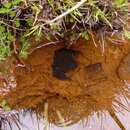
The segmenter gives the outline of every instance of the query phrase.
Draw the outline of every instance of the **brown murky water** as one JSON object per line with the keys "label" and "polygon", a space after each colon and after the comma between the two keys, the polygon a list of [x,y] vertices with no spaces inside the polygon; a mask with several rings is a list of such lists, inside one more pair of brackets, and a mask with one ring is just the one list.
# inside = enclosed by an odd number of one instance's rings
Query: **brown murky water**
{"label": "brown murky water", "polygon": [[38,49],[31,53],[28,58],[25,62],[26,67],[16,66],[14,73],[17,85],[16,88],[11,89],[5,96],[9,103],[12,108],[17,109],[27,109],[29,108],[33,110],[37,113],[48,119],[52,123],[59,125],[59,123],[68,122],[68,125],[75,123],[82,119],[83,120],[91,115],[95,112],[108,111],[113,117],[113,112],[118,110],[119,107],[125,108],[116,97],[120,94],[129,98],[129,88],[124,84],[124,80],[130,80],[130,46],[129,42],[124,43],[119,45],[108,43],[105,44],[105,51],[106,52],[102,53],[102,49],[99,44],[99,47],[95,47],[92,41],[87,41],[79,40],[77,44],[72,45],[68,50],[63,42],[56,45],[52,45]]}

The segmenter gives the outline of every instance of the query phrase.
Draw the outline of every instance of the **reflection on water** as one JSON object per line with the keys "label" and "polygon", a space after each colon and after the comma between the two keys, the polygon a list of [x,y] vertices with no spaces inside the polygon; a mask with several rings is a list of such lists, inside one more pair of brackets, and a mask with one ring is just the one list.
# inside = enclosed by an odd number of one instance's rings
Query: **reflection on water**
{"label": "reflection on water", "polygon": [[[121,130],[119,126],[117,125],[109,114],[109,113],[106,112],[102,117],[98,118],[96,114],[96,113],[92,116],[90,117],[88,122],[87,123],[85,122],[80,121],[77,123],[73,125],[66,127],[58,127],[54,125],[50,125],[48,129],[51,130]],[[45,121],[42,119],[37,120],[37,118],[35,114],[34,114],[30,116],[30,113],[26,113],[26,116],[20,115],[20,120],[21,124],[20,126],[21,130],[45,130]],[[129,130],[130,128],[130,113],[126,111],[121,111],[124,113],[120,114],[122,113],[116,113],[122,123],[126,129],[127,130]],[[12,127],[13,130],[19,130],[17,126],[13,124]],[[9,126],[7,126],[5,130],[10,130]]]}

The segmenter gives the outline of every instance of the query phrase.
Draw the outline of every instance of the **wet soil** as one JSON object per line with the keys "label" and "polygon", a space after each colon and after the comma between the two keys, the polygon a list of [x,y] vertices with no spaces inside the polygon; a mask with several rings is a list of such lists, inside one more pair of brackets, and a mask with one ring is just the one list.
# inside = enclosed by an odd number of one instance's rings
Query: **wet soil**
{"label": "wet soil", "polygon": [[56,123],[60,120],[57,111],[61,114],[65,121],[73,121],[70,124],[86,118],[90,116],[93,112],[97,112],[106,110],[109,111],[117,106],[112,102],[115,101],[115,96],[122,93],[124,84],[123,80],[127,80],[130,76],[129,75],[130,70],[129,67],[129,63],[130,55],[129,57],[130,50],[130,46],[128,42],[118,45],[109,43],[106,43],[105,52],[106,53],[102,54],[102,50],[100,46],[95,47],[92,41],[84,42],[83,40],[79,40],[77,44],[75,44],[68,49],[66,47],[64,43],[60,43],[57,45],[52,45],[38,49],[28,56],[30,57],[25,61],[26,67],[17,66],[14,72],[17,84],[17,87],[10,91],[6,96],[7,99],[11,107],[17,109],[25,109],[29,108],[40,114],[44,116],[44,104],[48,103],[49,120],[54,123]]}
{"label": "wet soil", "polygon": [[77,68],[76,67],[78,66],[78,63],[75,61],[74,56],[77,52],[73,50],[64,48],[62,48],[60,49],[55,51],[54,58],[52,59],[54,59],[52,67],[53,71],[52,69],[53,73],[53,76],[59,79],[64,80],[69,80],[70,78],[65,75],[65,73],[73,70]]}
{"label": "wet soil", "polygon": [[128,80],[130,80],[130,53],[127,55],[126,56],[121,62],[119,66],[118,73],[121,79]]}

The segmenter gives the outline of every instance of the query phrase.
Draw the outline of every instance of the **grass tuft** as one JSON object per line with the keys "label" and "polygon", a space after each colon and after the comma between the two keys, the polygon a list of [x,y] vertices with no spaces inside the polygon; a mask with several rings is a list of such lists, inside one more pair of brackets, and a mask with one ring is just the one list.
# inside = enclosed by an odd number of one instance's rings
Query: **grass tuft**
{"label": "grass tuft", "polygon": [[[1,39],[0,44],[0,62],[5,61],[8,56],[15,54],[22,58],[27,58],[28,50],[30,47],[29,39],[33,36],[36,41],[44,37],[50,41],[54,39],[61,39],[66,40],[71,43],[75,41],[80,37],[82,37],[87,40],[94,34],[95,32],[97,36],[101,31],[104,35],[111,32],[111,34],[116,33],[120,34],[124,37],[130,38],[130,30],[128,26],[129,12],[129,4],[128,0],[70,0],[31,0],[0,0],[0,35]],[[18,47],[18,43],[20,43],[20,47]],[[69,33],[71,35],[68,37]],[[94,42],[95,46],[97,44]]]}

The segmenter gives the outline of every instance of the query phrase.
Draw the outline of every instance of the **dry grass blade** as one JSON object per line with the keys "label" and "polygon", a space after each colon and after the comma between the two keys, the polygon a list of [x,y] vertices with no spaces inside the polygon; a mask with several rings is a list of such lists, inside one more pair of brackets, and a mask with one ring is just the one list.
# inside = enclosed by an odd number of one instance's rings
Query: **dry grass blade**
{"label": "dry grass blade", "polygon": [[49,125],[48,112],[48,103],[45,103],[44,106],[44,116],[45,122],[45,126],[44,130],[49,130]]}
{"label": "dry grass blade", "polygon": [[59,119],[60,124],[64,125],[62,126],[65,127],[66,127],[65,120],[60,111],[58,109],[56,112]]}
{"label": "dry grass blade", "polygon": [[126,130],[126,129],[119,119],[116,115],[114,111],[115,110],[109,110],[109,113],[112,118],[120,128],[122,130]]}
{"label": "dry grass blade", "polygon": [[56,41],[52,41],[45,44],[39,45],[36,47],[31,49],[29,53],[30,54],[37,50],[37,49],[41,49],[40,48],[52,45],[58,45],[56,44],[60,43],[64,41],[58,41],[60,40]]}

